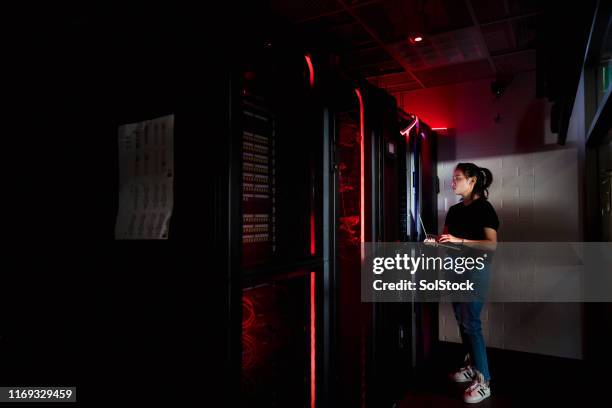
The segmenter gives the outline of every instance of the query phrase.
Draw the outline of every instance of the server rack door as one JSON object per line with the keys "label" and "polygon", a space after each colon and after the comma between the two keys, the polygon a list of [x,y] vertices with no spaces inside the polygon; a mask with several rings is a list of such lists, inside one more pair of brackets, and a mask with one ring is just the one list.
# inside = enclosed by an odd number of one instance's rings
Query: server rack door
{"label": "server rack door", "polygon": [[[419,135],[420,190],[421,188],[419,208],[419,213],[426,228],[428,233],[438,234],[437,209],[437,198],[439,191],[437,173],[437,142],[436,133],[431,131],[427,124],[420,122],[418,131]],[[424,303],[420,305],[421,310],[419,315],[421,331],[420,340],[418,346],[417,362],[423,366],[427,364],[431,357],[438,339],[438,307],[437,303]],[[425,231],[421,236],[421,240],[425,238]]]}
{"label": "server rack door", "polygon": [[[337,216],[338,227],[336,237],[337,261],[336,290],[334,294],[336,298],[336,339],[338,387],[336,393],[337,401],[344,406],[351,407],[360,406],[362,376],[364,361],[362,357],[362,322],[358,274],[360,266],[360,245],[362,238],[362,181],[362,144],[360,109],[358,98],[353,94],[352,104],[345,108],[335,110],[336,155],[338,184],[337,197]],[[352,89],[346,89],[347,94],[351,94]]]}
{"label": "server rack door", "polygon": [[[420,242],[425,239],[425,233],[437,233],[437,189],[435,139],[435,135],[430,133],[427,125],[416,119],[416,123],[409,133],[411,173],[411,191],[412,197],[409,211],[412,215],[414,228],[411,235],[412,240]],[[419,371],[426,367],[437,340],[437,304],[412,302],[412,323],[411,338],[413,375],[418,375]],[[425,225],[426,232],[422,227]]]}
{"label": "server rack door", "polygon": [[321,234],[323,158],[323,111],[304,76],[306,62],[302,56],[285,49],[257,54],[241,73],[236,98],[237,126],[241,152],[238,168],[241,180],[237,187],[241,192],[241,213],[238,222],[242,232],[242,263],[238,284],[241,289],[242,309],[240,336],[242,344],[241,388],[241,406],[315,406],[317,397],[321,310],[323,260],[321,256]]}
{"label": "server rack door", "polygon": [[[391,361],[396,355],[386,353],[389,341],[395,342],[395,319],[393,312],[377,305],[360,303],[360,282],[361,242],[385,240],[385,233],[392,234],[400,229],[392,226],[385,228],[386,202],[398,199],[396,169],[391,157],[386,155],[386,135],[393,130],[397,131],[396,120],[385,117],[385,112],[394,111],[394,107],[380,90],[364,87],[355,93],[353,104],[347,103],[335,112],[337,138],[336,153],[338,174],[337,211],[338,223],[337,242],[336,316],[339,388],[337,398],[343,406],[380,406],[390,401],[389,386],[384,382],[391,378],[387,370],[394,365]],[[395,204],[389,203],[390,223],[399,223],[399,211],[393,210]],[[392,168],[386,175],[384,166]]]}
{"label": "server rack door", "polygon": [[[376,229],[379,233],[378,241],[397,242],[404,240],[402,224],[406,222],[406,211],[402,214],[400,210],[401,203],[405,203],[406,187],[406,165],[405,160],[406,140],[399,132],[396,101],[383,91],[372,92],[372,104],[377,108],[369,115],[374,116],[372,134],[376,138],[374,154],[377,158],[376,175],[379,185],[377,190],[375,222],[379,224]],[[411,307],[410,303],[374,303],[373,309],[370,368],[368,375],[368,406],[391,407],[402,399],[410,382],[411,350],[410,343]]]}

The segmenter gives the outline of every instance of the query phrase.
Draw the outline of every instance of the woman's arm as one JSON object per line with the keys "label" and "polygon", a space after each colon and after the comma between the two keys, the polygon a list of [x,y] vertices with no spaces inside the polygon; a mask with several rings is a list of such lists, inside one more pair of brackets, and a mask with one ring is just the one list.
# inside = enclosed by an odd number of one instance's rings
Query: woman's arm
{"label": "woman's arm", "polygon": [[485,227],[484,230],[485,236],[485,240],[464,240],[464,244],[471,247],[484,250],[495,251],[497,247],[497,232],[494,228]]}
{"label": "woman's arm", "polygon": [[451,234],[446,233],[447,231],[445,226],[445,234],[441,235],[438,242],[446,242],[461,243],[473,248],[494,251],[497,246],[497,233],[495,229],[486,227],[484,228],[485,240],[470,240],[456,237]]}

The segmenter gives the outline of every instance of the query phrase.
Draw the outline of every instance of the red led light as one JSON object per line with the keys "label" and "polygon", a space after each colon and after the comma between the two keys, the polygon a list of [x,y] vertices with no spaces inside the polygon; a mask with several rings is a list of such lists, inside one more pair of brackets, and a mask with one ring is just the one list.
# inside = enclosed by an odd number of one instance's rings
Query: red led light
{"label": "red led light", "polygon": [[310,237],[311,235],[310,244],[310,255],[313,256],[315,255],[315,223],[314,208],[310,216]]}
{"label": "red led light", "polygon": [[316,396],[316,330],[315,332],[316,324],[316,309],[315,305],[316,285],[316,276],[315,272],[311,272],[310,275],[310,358],[311,362],[310,367],[311,370],[310,375],[311,389],[310,402],[311,408],[315,408]]}
{"label": "red led light", "polygon": [[314,69],[311,57],[309,54],[306,54],[305,57],[306,62],[308,66],[309,72],[309,83],[311,88],[315,87],[314,86]]}

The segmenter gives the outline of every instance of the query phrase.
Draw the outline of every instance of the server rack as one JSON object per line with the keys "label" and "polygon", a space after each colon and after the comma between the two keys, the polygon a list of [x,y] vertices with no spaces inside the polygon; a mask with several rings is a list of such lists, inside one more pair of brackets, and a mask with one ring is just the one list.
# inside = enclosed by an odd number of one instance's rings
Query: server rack
{"label": "server rack", "polygon": [[233,339],[240,338],[232,354],[239,359],[238,375],[240,386],[237,404],[243,406],[315,406],[319,393],[322,353],[322,302],[324,265],[322,236],[323,190],[324,111],[316,95],[316,90],[312,81],[312,57],[300,53],[282,44],[265,42],[254,48],[234,74],[232,89],[232,136],[236,150],[230,171],[236,174],[232,187],[240,202],[230,222],[238,226],[240,240],[233,255],[233,278],[230,284],[235,296],[234,306],[237,312],[233,322]]}
{"label": "server rack", "polygon": [[[373,221],[376,226],[378,241],[391,242],[423,241],[424,237],[419,218],[433,231],[437,230],[437,209],[436,136],[429,127],[417,118],[398,109],[393,100],[383,93],[378,93],[375,105],[378,109],[371,113],[377,122],[373,135],[375,139],[373,153],[376,158],[375,174],[378,182],[377,203]],[[372,397],[367,403],[373,406],[392,406],[402,399],[407,389],[427,367],[437,339],[437,306],[433,304],[423,304],[412,301],[408,303],[381,303],[373,305],[372,356],[370,389]]]}
{"label": "server rack", "polygon": [[[399,115],[403,135],[406,139],[406,161],[407,191],[405,208],[407,221],[406,228],[406,241],[422,242],[425,238],[424,224],[429,231],[438,232],[437,215],[437,195],[439,191],[439,183],[437,175],[437,134],[425,123],[415,115],[406,113],[400,110]],[[412,323],[411,338],[413,376],[418,375],[420,370],[425,367],[431,356],[438,338],[437,305],[430,303],[419,303],[411,302]]]}
{"label": "server rack", "polygon": [[[331,398],[347,406],[391,406],[400,399],[419,369],[426,364],[434,340],[435,312],[431,306],[411,303],[389,304],[365,304],[360,302],[360,289],[358,281],[360,270],[360,242],[377,242],[416,241],[423,238],[417,215],[427,206],[428,212],[424,216],[432,229],[436,230],[436,189],[431,187],[435,184],[435,137],[426,125],[398,110],[394,99],[383,91],[367,84],[338,80],[335,90],[333,117],[335,122],[333,143],[335,178],[335,218],[336,232],[333,237],[336,256],[333,266],[334,283],[333,287],[334,309],[333,332],[335,336],[335,394]],[[401,135],[406,118],[412,118],[413,129],[409,135]],[[430,137],[414,137],[422,134]]]}
{"label": "server rack", "polygon": [[359,278],[361,242],[368,239],[370,232],[369,226],[364,219],[370,199],[366,194],[370,182],[365,176],[368,137],[366,137],[363,96],[355,83],[337,78],[333,91],[332,111],[334,120],[333,133],[333,162],[334,176],[331,195],[335,198],[335,207],[331,209],[331,225],[334,231],[335,261],[333,265],[333,289],[331,293],[334,304],[332,325],[334,337],[333,359],[335,379],[331,398],[334,402],[347,406],[360,406],[366,390],[366,369],[367,333],[370,325],[369,306],[360,303],[360,293]]}
{"label": "server rack", "polygon": [[360,244],[364,241],[406,241],[423,239],[416,214],[422,212],[426,223],[435,222],[435,189],[424,185],[432,183],[436,159],[432,156],[434,139],[426,125],[415,120],[410,135],[400,134],[406,114],[399,114],[394,100],[378,88],[339,76],[337,67],[318,56],[317,85],[311,86],[308,60],[289,52],[276,53],[264,48],[232,75],[231,98],[232,157],[229,170],[232,191],[230,257],[232,308],[230,325],[234,379],[240,384],[238,405],[327,406],[390,406],[401,397],[417,368],[425,364],[434,337],[430,333],[434,315],[428,308],[413,304],[378,305],[360,303]]}

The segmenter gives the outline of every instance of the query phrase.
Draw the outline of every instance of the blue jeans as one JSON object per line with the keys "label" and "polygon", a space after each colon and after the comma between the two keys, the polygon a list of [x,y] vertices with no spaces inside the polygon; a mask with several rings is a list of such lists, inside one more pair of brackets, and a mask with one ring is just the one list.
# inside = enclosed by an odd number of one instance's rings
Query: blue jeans
{"label": "blue jeans", "polygon": [[485,381],[490,381],[490,376],[484,339],[482,332],[480,315],[483,307],[483,302],[475,301],[473,302],[453,302],[452,304],[455,316],[459,326],[462,341],[464,346],[469,353],[473,364],[478,371],[483,374]]}

